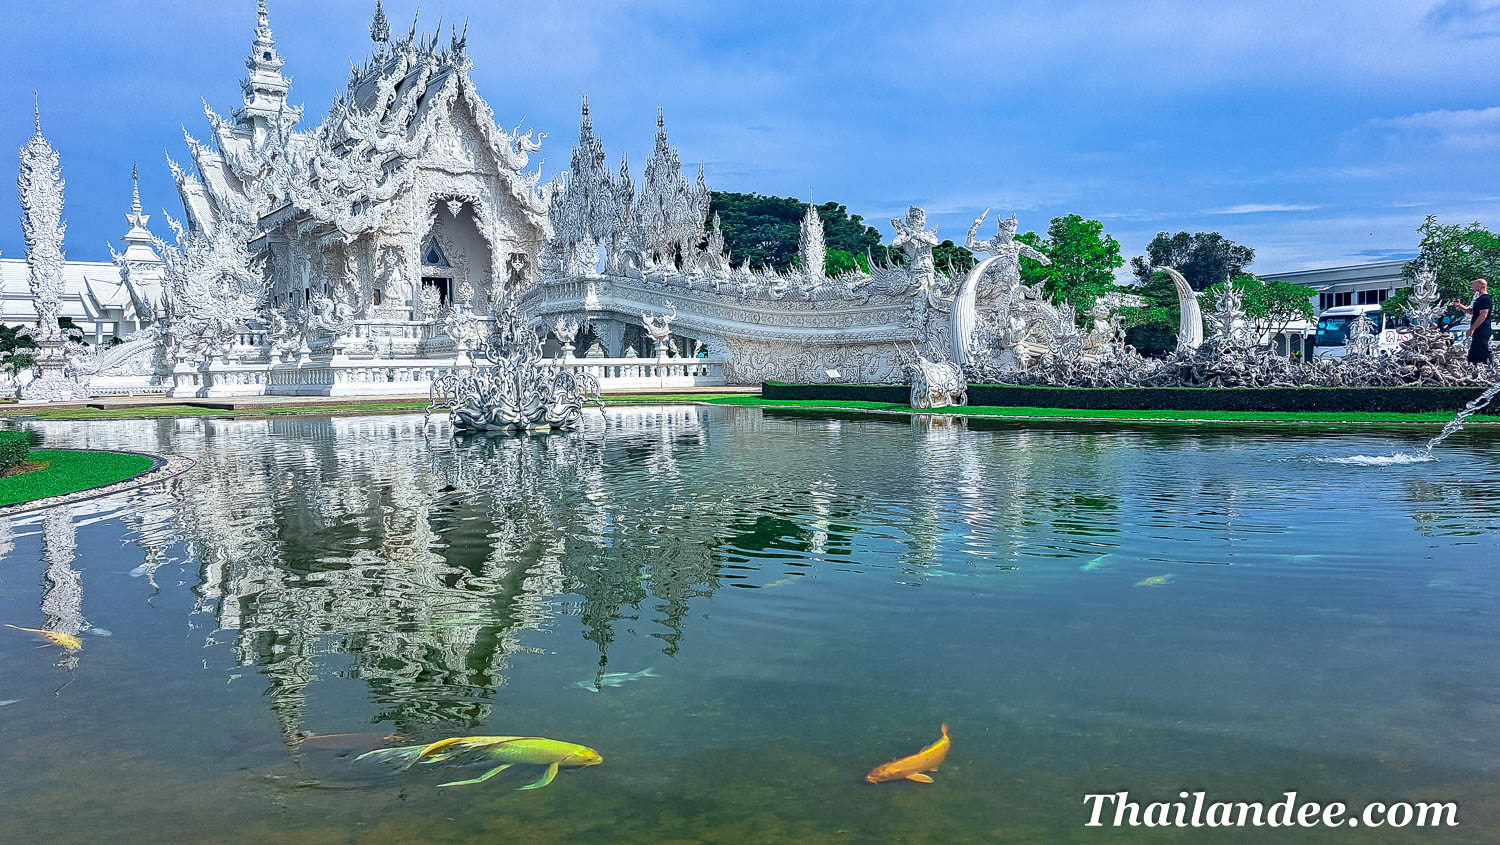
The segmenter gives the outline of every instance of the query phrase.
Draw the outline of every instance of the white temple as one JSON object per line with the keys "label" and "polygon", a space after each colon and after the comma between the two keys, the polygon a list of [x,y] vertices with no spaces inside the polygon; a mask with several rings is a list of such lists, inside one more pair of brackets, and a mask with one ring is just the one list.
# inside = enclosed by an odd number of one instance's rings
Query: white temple
{"label": "white temple", "polygon": [[[511,298],[567,366],[586,371],[607,388],[827,380],[830,370],[853,382],[899,382],[919,359],[962,361],[990,303],[1057,316],[1019,281],[1015,248],[1004,232],[978,245],[995,250],[986,283],[933,265],[935,237],[919,207],[894,224],[903,261],[831,278],[824,274],[822,223],[812,209],[803,223],[799,268],[786,272],[732,265],[716,220],[706,220],[711,200],[701,165],[690,183],[658,111],[656,141],[637,188],[625,158],[612,170],[591,122],[587,97],[569,171],[546,181],[530,164],[543,136],[500,128],[471,79],[466,32],[393,35],[379,2],[370,29],[373,47],[318,125],[301,129],[303,107],[292,105],[264,2],[260,0],[240,106],[225,119],[204,104],[209,140],[187,136],[188,164],[168,160],[186,214],[182,223],[168,218],[174,242],[151,237],[137,199],[128,218],[127,249],[111,263],[67,262],[63,309],[97,345],[70,355],[69,373],[83,392],[165,392],[172,396],[420,394],[476,347]],[[1046,320],[1029,319],[1019,331],[998,332],[1022,356],[1037,354],[1047,341]],[[13,268],[4,266],[6,321],[30,322]]]}

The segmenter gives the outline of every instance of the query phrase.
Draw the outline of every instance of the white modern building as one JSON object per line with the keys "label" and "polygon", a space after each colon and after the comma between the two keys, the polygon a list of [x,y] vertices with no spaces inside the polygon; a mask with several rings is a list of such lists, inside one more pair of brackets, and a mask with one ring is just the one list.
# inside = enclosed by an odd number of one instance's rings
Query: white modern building
{"label": "white modern building", "polygon": [[1402,259],[1262,275],[1264,279],[1290,282],[1307,286],[1318,292],[1312,300],[1315,316],[1313,324],[1304,330],[1304,355],[1320,354],[1319,347],[1342,348],[1349,321],[1358,316],[1366,316],[1372,319],[1383,343],[1393,344],[1398,342],[1391,320],[1381,313],[1381,304],[1398,290],[1408,284],[1401,273],[1408,261]]}

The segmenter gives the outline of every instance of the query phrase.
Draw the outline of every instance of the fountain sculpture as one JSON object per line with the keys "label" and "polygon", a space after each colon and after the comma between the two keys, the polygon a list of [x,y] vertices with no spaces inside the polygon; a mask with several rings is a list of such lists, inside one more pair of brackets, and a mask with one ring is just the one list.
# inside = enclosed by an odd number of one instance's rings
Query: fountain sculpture
{"label": "fountain sculpture", "polygon": [[580,423],[584,401],[599,403],[599,385],[592,375],[560,366],[557,361],[543,358],[541,341],[518,310],[514,295],[506,295],[493,334],[474,340],[476,359],[472,367],[465,367],[463,353],[452,370],[432,381],[428,413],[441,408],[447,410],[456,431],[535,431],[572,429]]}

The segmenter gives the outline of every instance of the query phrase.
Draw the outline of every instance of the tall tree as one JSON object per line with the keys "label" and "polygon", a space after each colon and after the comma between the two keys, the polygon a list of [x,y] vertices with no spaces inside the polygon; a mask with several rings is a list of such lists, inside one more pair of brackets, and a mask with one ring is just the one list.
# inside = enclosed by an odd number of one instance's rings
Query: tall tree
{"label": "tall tree", "polygon": [[1175,348],[1180,314],[1180,308],[1175,285],[1165,272],[1154,272],[1145,283],[1137,286],[1133,292],[1142,298],[1145,304],[1138,308],[1125,309],[1125,320],[1127,328],[1126,342],[1142,354],[1150,356],[1161,356]]}
{"label": "tall tree", "polygon": [[[709,217],[719,214],[726,251],[736,265],[748,258],[753,266],[767,265],[780,270],[790,269],[797,254],[800,223],[809,204],[795,198],[767,196],[754,193],[712,192]],[[877,250],[882,240],[879,230],[865,224],[861,215],[850,215],[843,204],[825,201],[816,207],[824,229],[824,241],[829,254],[838,251],[861,257],[869,250]]]}
{"label": "tall tree", "polygon": [[1079,316],[1094,305],[1098,299],[1118,287],[1113,271],[1124,264],[1118,241],[1104,232],[1101,221],[1085,219],[1076,213],[1052,219],[1045,239],[1032,232],[1022,233],[1017,239],[1032,246],[1050,258],[1050,265],[1028,260],[1021,263],[1022,281],[1031,286],[1041,281],[1045,295],[1072,304]]}
{"label": "tall tree", "polygon": [[[1490,280],[1492,291],[1500,279],[1500,237],[1475,222],[1463,226],[1439,224],[1436,217],[1429,215],[1417,230],[1422,236],[1417,257],[1403,267],[1403,276],[1409,284],[1424,266],[1436,271],[1440,302],[1445,303],[1455,300],[1467,303],[1472,296],[1470,284],[1476,277]],[[1400,316],[1413,290],[1408,286],[1396,291],[1381,307],[1385,313]],[[1438,322],[1445,329],[1464,316],[1456,309],[1448,308]]]}
{"label": "tall tree", "polygon": [[950,263],[955,273],[965,273],[977,263],[972,253],[964,247],[956,244],[951,240],[945,240],[933,249],[934,266],[940,271],[947,272]]}
{"label": "tall tree", "polygon": [[1191,233],[1181,231],[1173,235],[1161,231],[1147,244],[1146,255],[1132,258],[1131,268],[1139,283],[1144,286],[1149,282],[1156,267],[1170,266],[1182,273],[1194,290],[1203,290],[1213,284],[1223,282],[1243,274],[1245,268],[1253,262],[1254,252],[1252,248],[1238,244],[1216,232],[1203,232]]}

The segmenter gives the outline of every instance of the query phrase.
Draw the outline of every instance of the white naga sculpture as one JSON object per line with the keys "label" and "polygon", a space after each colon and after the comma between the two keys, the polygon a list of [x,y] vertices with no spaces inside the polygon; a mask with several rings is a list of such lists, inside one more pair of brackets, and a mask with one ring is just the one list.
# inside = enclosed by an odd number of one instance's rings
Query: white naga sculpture
{"label": "white naga sculpture", "polygon": [[906,372],[911,385],[909,403],[912,408],[927,409],[952,406],[962,406],[967,404],[967,380],[962,369],[952,362],[944,359],[929,359],[920,352],[914,350],[911,357],[905,364]]}

